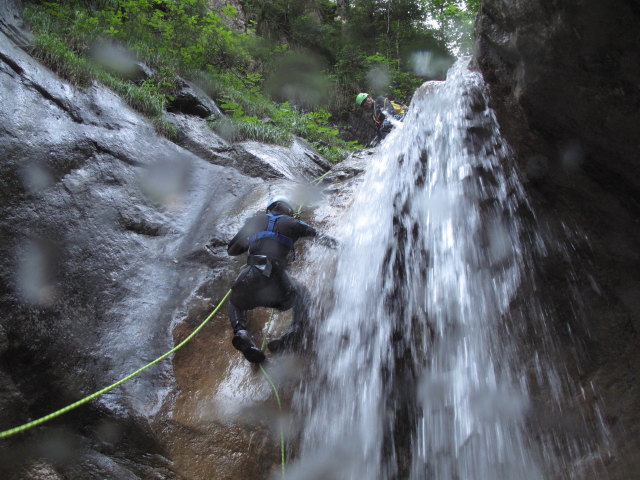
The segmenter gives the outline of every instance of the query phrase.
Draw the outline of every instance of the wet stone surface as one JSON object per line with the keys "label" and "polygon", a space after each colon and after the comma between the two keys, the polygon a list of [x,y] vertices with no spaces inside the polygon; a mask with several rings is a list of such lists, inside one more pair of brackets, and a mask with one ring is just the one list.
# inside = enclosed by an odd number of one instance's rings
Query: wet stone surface
{"label": "wet stone surface", "polygon": [[636,2],[619,2],[615,8],[598,1],[562,2],[484,0],[479,18],[475,60],[492,88],[492,102],[502,129],[515,152],[536,216],[540,235],[551,248],[539,259],[535,274],[543,288],[541,294],[554,311],[555,327],[567,355],[562,360],[570,372],[588,390],[596,389],[585,397],[585,404],[599,405],[616,448],[605,461],[611,479],[632,479],[640,469],[640,394],[639,305],[637,301],[640,278],[640,224],[640,174],[638,134],[640,90],[638,86],[640,41],[636,27],[640,14]]}
{"label": "wet stone surface", "polygon": [[[262,209],[270,195],[324,173],[326,167],[313,151],[297,143],[291,148],[243,144],[241,155],[203,129],[198,117],[170,114],[185,133],[181,147],[158,135],[148,121],[99,84],[81,90],[68,84],[26,54],[5,34],[10,28],[4,21],[0,26],[0,152],[0,307],[0,429],[10,428],[58,409],[122,378],[176,345],[200,323],[225,294],[243,261],[227,256],[225,245],[247,217]],[[223,479],[260,478],[278,465],[280,455],[266,415],[224,415],[223,405],[246,403],[249,410],[266,404],[271,413],[271,393],[265,381],[230,345],[231,333],[224,307],[198,337],[170,360],[163,361],[105,395],[41,427],[3,441],[0,447],[0,477],[13,479],[104,478],[123,479]],[[256,320],[257,333],[264,318]],[[303,167],[293,168],[304,157]]]}
{"label": "wet stone surface", "polygon": [[209,98],[204,91],[194,84],[183,79],[179,79],[177,91],[173,99],[168,106],[168,110],[172,112],[178,112],[197,116],[202,118],[206,118],[213,115],[218,116],[222,115],[222,113],[214,101]]}

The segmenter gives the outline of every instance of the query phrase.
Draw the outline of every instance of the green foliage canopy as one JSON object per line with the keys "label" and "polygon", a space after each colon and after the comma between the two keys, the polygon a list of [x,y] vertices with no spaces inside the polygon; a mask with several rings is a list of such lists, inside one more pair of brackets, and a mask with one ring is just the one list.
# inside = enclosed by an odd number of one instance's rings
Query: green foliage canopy
{"label": "green foliage canopy", "polygon": [[[451,54],[465,51],[470,45],[470,29],[480,0],[241,0],[212,11],[209,0],[81,0],[47,1],[25,0],[25,16],[36,33],[36,48],[42,58],[68,78],[82,85],[96,79],[118,92],[133,106],[151,117],[161,130],[171,130],[162,119],[162,113],[175,94],[176,77],[180,75],[198,81],[230,117],[224,128],[236,127],[234,138],[260,136],[281,144],[293,134],[304,136],[335,161],[355,146],[338,138],[337,122],[353,109],[353,94],[363,90],[405,101],[425,79],[441,77],[451,60]],[[155,70],[153,77],[137,83],[91,63],[92,53],[99,42],[123,45]],[[416,68],[416,57],[424,68]],[[260,122],[267,116],[272,123]]]}

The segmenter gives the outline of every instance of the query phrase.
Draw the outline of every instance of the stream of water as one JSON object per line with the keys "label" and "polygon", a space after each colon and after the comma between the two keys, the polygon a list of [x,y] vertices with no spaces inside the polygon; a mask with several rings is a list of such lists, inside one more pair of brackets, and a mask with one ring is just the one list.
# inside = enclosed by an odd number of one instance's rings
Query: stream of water
{"label": "stream of water", "polygon": [[[493,110],[489,109],[486,88],[480,75],[468,70],[464,59],[451,68],[446,82],[429,82],[416,92],[404,122],[389,135],[372,160],[349,208],[333,233],[343,241],[333,276],[315,289],[325,289],[315,308],[323,314],[316,327],[314,374],[303,382],[293,401],[301,420],[299,460],[287,478],[488,480],[509,479],[530,480],[543,478],[555,456],[536,441],[527,425],[531,387],[520,344],[526,328],[517,324],[510,313],[526,275],[527,249],[522,240],[524,228],[516,211],[529,208],[517,175],[509,165],[509,152],[500,137]],[[542,361],[533,369],[551,386],[556,376],[548,362]]]}

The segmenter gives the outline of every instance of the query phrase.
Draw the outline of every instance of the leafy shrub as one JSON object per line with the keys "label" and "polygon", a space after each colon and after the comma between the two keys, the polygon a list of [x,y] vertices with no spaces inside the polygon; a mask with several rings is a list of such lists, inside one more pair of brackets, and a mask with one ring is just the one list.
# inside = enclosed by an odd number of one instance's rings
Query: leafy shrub
{"label": "leafy shrub", "polygon": [[[267,61],[275,54],[289,55],[287,44],[264,48],[251,33],[233,31],[224,20],[239,13],[229,4],[217,13],[207,9],[207,0],[159,1],[155,0],[68,0],[27,3],[23,13],[36,34],[36,55],[69,81],[84,86],[96,80],[118,93],[131,106],[149,117],[158,131],[174,139],[177,134],[173,125],[165,121],[162,116],[169,101],[174,98],[177,75],[194,78],[231,118],[211,120],[210,125],[230,141],[249,139],[283,145],[290,144],[292,134],[306,138],[322,153],[337,161],[345,157],[355,146],[338,138],[338,130],[329,126],[329,113],[324,110],[301,113],[288,103],[276,104],[262,91],[264,80],[252,54]],[[139,84],[124,78],[123,74],[93,63],[89,57],[97,42],[124,44],[140,59],[155,69],[155,75]],[[271,123],[259,119],[271,118]]]}

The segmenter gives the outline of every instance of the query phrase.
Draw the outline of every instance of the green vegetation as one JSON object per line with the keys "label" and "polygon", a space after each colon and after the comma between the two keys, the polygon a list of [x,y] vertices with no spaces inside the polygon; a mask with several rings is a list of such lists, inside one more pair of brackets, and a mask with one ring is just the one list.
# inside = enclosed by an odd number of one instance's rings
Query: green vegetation
{"label": "green vegetation", "polygon": [[479,7],[479,0],[269,0],[243,0],[245,16],[252,21],[257,33],[264,38],[280,42],[284,39],[290,51],[304,51],[306,55],[312,54],[329,67],[322,68],[330,80],[333,93],[327,101],[328,109],[335,115],[340,115],[353,108],[353,96],[359,91],[367,91],[377,95],[386,95],[401,101],[408,99],[416,88],[427,79],[442,78],[453,60],[452,54],[469,54],[471,45],[473,20]]}
{"label": "green vegetation", "polygon": [[267,122],[259,120],[257,116],[249,116],[244,114],[243,106],[228,99],[219,106],[227,112],[228,116],[210,119],[209,124],[215,131],[228,141],[254,140],[281,145],[288,145],[291,141],[291,134],[303,137],[315,146],[321,154],[331,161],[336,162],[341,160],[352,150],[358,147],[356,140],[348,142],[338,138],[338,130],[330,127],[328,123],[331,114],[324,110],[299,114],[288,102],[284,102],[268,110],[269,118]]}
{"label": "green vegetation", "polygon": [[471,53],[473,39],[471,34],[473,29],[473,22],[480,6],[480,0],[431,0],[425,3],[428,18],[434,21],[438,26],[436,36],[439,40],[445,42],[457,53],[467,55]]}
{"label": "green vegetation", "polygon": [[159,90],[153,81],[144,81],[139,85],[135,83],[121,79],[96,66],[86,58],[76,53],[63,41],[57,36],[47,33],[41,33],[35,36],[34,55],[53,68],[59,74],[70,81],[81,86],[88,86],[94,79],[99,81],[120,95],[129,105],[148,116],[158,131],[170,138],[175,138],[177,133],[174,127],[163,119],[162,115],[166,107],[166,97]]}
{"label": "green vegetation", "polygon": [[209,125],[222,137],[230,142],[235,142],[245,140],[252,140],[286,146],[290,144],[291,140],[291,136],[282,129],[255,119],[226,117],[213,118],[209,120]]}
{"label": "green vegetation", "polygon": [[[358,91],[387,95],[404,102],[425,79],[441,77],[450,62],[450,51],[464,51],[470,40],[469,28],[478,6],[478,0],[242,0],[239,9],[229,5],[212,12],[206,0],[82,0],[46,1],[26,0],[24,15],[35,33],[35,54],[68,80],[83,87],[96,80],[112,89],[134,108],[148,116],[159,131],[173,138],[177,133],[174,127],[163,119],[163,114],[177,92],[178,75],[199,84],[218,104],[227,116],[208,120],[211,127],[231,141],[250,139],[286,145],[294,134],[305,138],[332,161],[338,161],[359,145],[343,140],[347,127],[340,133],[336,125],[344,124],[354,107],[353,98]],[[118,51],[151,67],[155,73],[149,77],[136,78],[100,58],[101,49]]]}
{"label": "green vegetation", "polygon": [[67,46],[67,44],[58,37],[45,32],[35,36],[35,56],[47,64],[51,66],[63,77],[79,85],[88,85],[93,78],[92,65],[85,58],[80,57]]}

